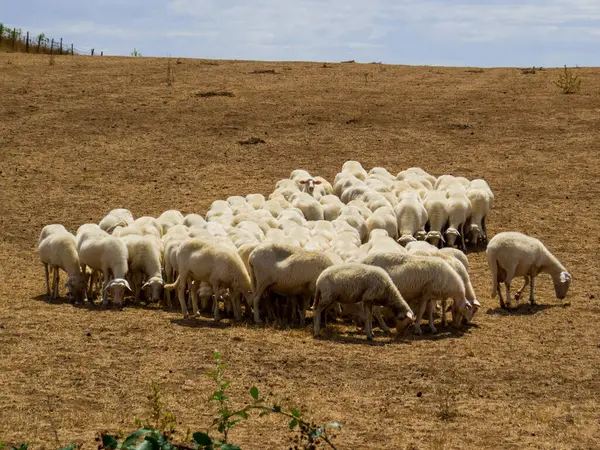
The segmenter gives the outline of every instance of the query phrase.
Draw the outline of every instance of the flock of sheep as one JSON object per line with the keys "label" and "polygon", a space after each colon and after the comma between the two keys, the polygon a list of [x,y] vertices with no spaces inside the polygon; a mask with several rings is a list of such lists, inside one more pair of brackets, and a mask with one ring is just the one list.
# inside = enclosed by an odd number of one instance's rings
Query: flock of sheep
{"label": "flock of sheep", "polygon": [[[421,319],[427,318],[431,332],[436,332],[434,320],[440,314],[443,325],[447,325],[447,312],[451,312],[453,326],[458,327],[471,321],[479,306],[469,275],[468,248],[486,244],[493,281],[493,296],[499,294],[501,306],[511,308],[510,283],[514,277],[524,277],[526,282],[514,297],[518,299],[529,284],[530,302],[534,303],[534,277],[543,271],[552,275],[558,299],[565,297],[572,277],[539,240],[517,233],[500,233],[488,242],[485,220],[493,205],[494,196],[486,181],[446,175],[437,178],[418,168],[408,168],[395,176],[380,166],[367,172],[359,162],[347,160],[332,184],[321,177],[314,177],[305,170],[294,170],[288,179],[280,180],[267,199],[260,193],[214,201],[205,216],[169,210],[157,217],[134,218],[127,209],[114,209],[97,224],[82,224],[74,236],[58,223],[42,228],[37,251],[46,271],[47,294],[51,299],[59,296],[59,268],[67,273],[66,289],[73,302],[93,301],[102,275],[102,305],[107,306],[109,297],[120,307],[128,290],[136,301],[164,301],[171,308],[171,291],[176,291],[183,316],[189,318],[188,307],[196,316],[201,309],[211,311],[216,321],[224,313],[240,321],[245,314],[259,324],[266,318],[304,325],[307,310],[312,307],[314,334],[318,336],[323,318],[351,317],[371,340],[373,316],[384,331],[389,332],[388,323],[393,320],[399,333],[414,323],[414,333],[421,334]],[[506,304],[498,286],[506,284]],[[52,270],[52,293],[49,277]]]}

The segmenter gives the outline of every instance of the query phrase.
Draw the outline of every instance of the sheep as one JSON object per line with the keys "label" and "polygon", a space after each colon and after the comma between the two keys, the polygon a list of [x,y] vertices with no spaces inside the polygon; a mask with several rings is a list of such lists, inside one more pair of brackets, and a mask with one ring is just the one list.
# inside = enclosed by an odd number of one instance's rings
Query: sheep
{"label": "sheep", "polygon": [[349,210],[345,210],[339,217],[332,222],[336,228],[341,226],[340,224],[345,222],[345,223],[358,232],[360,239],[361,243],[365,242],[368,236],[368,232],[367,228],[366,221],[359,213],[353,213]]}
{"label": "sheep", "polygon": [[[42,229],[38,246],[38,255],[45,268],[46,292],[49,300],[57,300],[59,293],[59,269],[64,270],[68,276],[66,286],[69,296],[76,304],[86,298],[86,287],[85,270],[83,273],[81,270],[77,248],[77,241],[74,235],[70,233],[61,225],[48,225]],[[53,288],[51,294],[49,279],[49,270],[53,270]]]}
{"label": "sheep", "polygon": [[440,253],[455,257],[457,259],[458,259],[468,272],[469,270],[469,264],[467,255],[461,251],[457,249],[449,247],[446,247],[438,250]]}
{"label": "sheep", "polygon": [[183,223],[184,217],[182,213],[177,210],[167,210],[160,215],[157,219],[158,223],[162,226],[162,233],[165,234],[169,231],[169,229],[176,225]]}
{"label": "sheep", "polygon": [[430,191],[424,196],[423,205],[427,211],[429,228],[426,238],[429,242],[436,246],[440,246],[445,241],[442,235],[442,231],[448,220],[448,202],[444,192],[438,191]]}
{"label": "sheep", "polygon": [[332,221],[336,219],[341,213],[341,211],[344,206],[343,202],[335,195],[327,195],[322,197],[321,197],[319,201],[323,207],[324,219],[328,221]]}
{"label": "sheep", "polygon": [[396,319],[396,329],[399,334],[415,320],[414,313],[403,298],[386,271],[378,267],[353,263],[332,266],[326,269],[321,273],[316,282],[315,297],[313,306],[314,326],[314,337],[320,334],[321,313],[336,302],[352,304],[362,302],[365,310],[365,333],[368,340],[373,340],[372,325],[372,310],[374,305],[385,306],[392,310]]}
{"label": "sheep", "polygon": [[278,200],[274,199],[270,199],[270,200],[265,201],[261,208],[266,211],[268,211],[275,219],[284,209],[284,208]]}
{"label": "sheep", "polygon": [[[458,274],[461,278],[465,287],[465,297],[472,309],[466,313],[467,322],[470,323],[473,317],[481,305],[476,296],[468,272],[461,260],[446,252],[443,252],[435,247],[428,244],[429,248],[413,246],[409,251],[412,254],[426,256],[434,256],[439,257],[446,261]],[[442,322],[445,327],[447,325],[446,312],[446,299],[442,298]]]}
{"label": "sheep", "polygon": [[428,213],[417,195],[407,195],[397,204],[394,210],[397,220],[397,225],[399,238],[398,242],[405,247],[409,242],[416,240],[416,234],[420,232],[424,233],[424,228],[428,218]]}
{"label": "sheep", "polygon": [[406,178],[412,178],[416,176],[422,179],[427,180],[429,184],[433,186],[437,181],[435,177],[431,175],[420,167],[411,167],[399,173],[396,178],[399,180],[403,180]]}
{"label": "sheep", "polygon": [[397,219],[393,210],[389,207],[381,207],[375,211],[372,215],[368,217],[366,221],[367,230],[369,237],[375,230],[385,230],[390,238],[396,239],[398,234]]}
{"label": "sheep", "polygon": [[248,194],[245,198],[248,203],[249,204],[256,210],[257,210],[261,209],[264,205],[266,201],[264,196],[261,194]]}
{"label": "sheep", "polygon": [[[83,271],[87,265],[94,271],[102,271],[104,280],[103,287],[103,297],[102,304],[105,308],[108,304],[108,291],[112,292],[113,302],[118,306],[122,306],[125,289],[131,291],[131,287],[125,277],[128,271],[128,253],[126,244],[120,238],[111,235],[107,236],[93,235],[82,241],[79,250],[80,263]],[[90,287],[93,285],[94,277],[93,272],[90,283]]]}
{"label": "sheep", "polygon": [[[185,319],[190,318],[185,301],[185,293],[188,281],[193,280],[201,282],[205,281],[211,285],[213,293],[217,296],[222,287],[230,289],[235,319],[240,321],[242,314],[241,305],[239,301],[239,296],[244,296],[248,301],[251,289],[250,278],[242,260],[237,251],[221,244],[214,244],[210,242],[198,239],[192,239],[182,243],[177,252],[177,261],[179,273],[175,283],[165,285],[165,289],[170,290],[177,289],[178,295],[183,316]],[[198,314],[198,305],[196,292],[193,288],[190,294],[192,301],[194,315]],[[218,302],[216,298],[213,307],[213,317],[216,321],[220,320]]]}
{"label": "sheep", "polygon": [[456,327],[462,322],[462,318],[470,307],[465,298],[465,286],[457,272],[445,261],[441,258],[426,256],[420,256],[407,253],[403,254],[393,253],[375,253],[366,257],[362,263],[380,267],[387,271],[402,295],[409,303],[414,302],[418,307],[414,308],[416,312],[415,331],[419,336],[422,332],[420,326],[421,321],[426,310],[429,311],[429,326],[432,332],[437,332],[433,319],[433,309],[429,304],[439,298],[452,298],[454,301],[452,309],[453,315],[453,323]]}
{"label": "sheep", "polygon": [[164,282],[162,276],[161,260],[162,244],[158,238],[149,236],[143,236],[129,235],[122,238],[127,248],[129,273],[133,280],[133,289],[135,302],[139,304],[140,294],[141,290],[148,288],[151,290],[151,302],[160,302]]}
{"label": "sheep", "polygon": [[310,195],[306,193],[300,193],[293,198],[292,205],[302,211],[302,212],[306,220],[324,220],[324,216],[323,209],[322,205],[314,198]]}
{"label": "sheep", "polygon": [[454,191],[448,198],[448,227],[445,232],[446,240],[448,246],[453,247],[457,237],[459,238],[461,243],[462,249],[466,252],[465,232],[464,228],[467,221],[471,214],[471,203],[465,194],[460,192]]}
{"label": "sheep", "polygon": [[111,210],[99,223],[101,229],[110,233],[117,225],[126,226],[132,224],[134,221],[133,215],[131,213],[128,209],[120,208]]}
{"label": "sheep", "polygon": [[204,228],[206,225],[206,220],[201,215],[197,214],[189,214],[184,217],[182,224],[186,226],[191,228],[192,227]]}
{"label": "sheep", "polygon": [[[553,280],[556,297],[561,300],[565,298],[568,292],[572,278],[565,268],[553,254],[537,239],[518,232],[503,232],[494,236],[488,243],[487,252],[488,263],[492,274],[492,299],[498,294],[501,308],[511,308],[510,286],[514,277],[524,277],[525,283],[517,292],[514,300],[518,301],[524,289],[529,285],[530,289],[529,299],[531,306],[535,305],[534,290],[534,278],[541,273],[549,273]],[[503,299],[500,289],[500,282],[505,282],[506,292],[506,305]]]}
{"label": "sheep", "polygon": [[113,236],[123,237],[129,235],[148,236],[152,236],[160,238],[162,234],[162,228],[158,229],[154,226],[150,224],[142,225],[137,225],[135,223],[124,227],[120,226],[115,227],[112,233]]}
{"label": "sheep", "polygon": [[68,230],[61,224],[51,224],[43,227],[38,240],[38,245],[47,237],[51,235],[51,234],[62,233],[68,233]]}
{"label": "sheep", "polygon": [[342,172],[337,174],[334,180],[333,188],[333,192],[337,197],[341,197],[342,193],[348,189],[354,186],[366,186],[364,181],[351,174]]}
{"label": "sheep", "polygon": [[470,243],[476,245],[481,237],[483,243],[488,243],[486,224],[486,218],[490,211],[493,200],[489,192],[482,189],[470,189],[465,193],[471,204],[471,215],[467,224],[467,233]]}
{"label": "sheep", "polygon": [[275,294],[295,297],[300,296],[304,297],[300,319],[301,324],[304,325],[304,313],[308,306],[307,304],[310,297],[314,293],[316,280],[322,271],[334,264],[330,256],[320,251],[309,251],[283,244],[265,242],[254,249],[249,258],[250,276],[252,280],[254,317],[255,323],[262,323],[259,310],[261,298],[267,290]]}
{"label": "sheep", "polygon": [[333,186],[324,178],[320,176],[315,176],[317,177],[314,177],[315,182],[319,182],[320,188],[319,190],[323,192],[322,196],[329,195],[333,194]]}

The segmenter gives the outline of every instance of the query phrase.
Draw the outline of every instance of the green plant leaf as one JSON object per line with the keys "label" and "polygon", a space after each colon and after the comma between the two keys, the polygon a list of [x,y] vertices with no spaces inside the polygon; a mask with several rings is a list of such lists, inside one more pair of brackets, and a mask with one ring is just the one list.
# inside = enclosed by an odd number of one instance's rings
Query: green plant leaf
{"label": "green plant leaf", "polygon": [[302,417],[301,416],[300,412],[296,409],[295,408],[291,408],[291,413],[294,417],[298,418]]}
{"label": "green plant leaf", "polygon": [[102,435],[102,444],[103,448],[116,448],[119,444],[115,437],[116,436],[108,435]]}
{"label": "green plant leaf", "polygon": [[238,446],[230,444],[224,444],[220,446],[220,449],[223,450],[240,450],[242,449]]}
{"label": "green plant leaf", "polygon": [[273,412],[278,413],[282,412],[281,411],[281,406],[277,405],[274,405],[272,409],[273,409]]}
{"label": "green plant leaf", "polygon": [[236,413],[236,414],[244,419],[248,419],[249,416],[248,415],[246,411],[244,410],[242,410]]}
{"label": "green plant leaf", "polygon": [[152,430],[153,429],[145,428],[141,428],[131,433],[123,442],[122,446],[127,448],[135,443],[143,436],[151,432]]}
{"label": "green plant leaf", "polygon": [[254,385],[252,388],[251,386],[250,393],[251,395],[254,400],[258,400],[259,394],[259,390]]}
{"label": "green plant leaf", "polygon": [[290,430],[293,430],[299,423],[298,419],[294,419],[290,421],[289,426]]}
{"label": "green plant leaf", "polygon": [[225,381],[221,383],[220,387],[221,391],[223,391],[228,388],[231,383],[230,381]]}
{"label": "green plant leaf", "polygon": [[208,434],[200,432],[197,432],[193,433],[193,439],[196,443],[205,447],[210,446],[212,445],[212,441]]}
{"label": "green plant leaf", "polygon": [[81,447],[77,444],[73,443],[59,449],[57,450],[75,450]]}
{"label": "green plant leaf", "polygon": [[159,443],[155,438],[151,436],[147,436],[144,441],[142,441],[136,448],[135,446],[135,450],[159,450],[162,448],[161,447]]}
{"label": "green plant leaf", "polygon": [[219,352],[215,351],[213,354],[213,359],[215,360],[219,360],[223,357],[222,356]]}

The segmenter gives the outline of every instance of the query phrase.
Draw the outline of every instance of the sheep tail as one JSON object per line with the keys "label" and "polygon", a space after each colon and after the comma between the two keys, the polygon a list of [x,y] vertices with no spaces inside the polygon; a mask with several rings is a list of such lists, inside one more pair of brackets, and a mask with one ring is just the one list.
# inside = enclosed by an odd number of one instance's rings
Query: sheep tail
{"label": "sheep tail", "polygon": [[172,284],[166,284],[164,285],[164,289],[170,291],[178,289],[178,287],[180,283],[180,277],[178,274],[176,281]]}

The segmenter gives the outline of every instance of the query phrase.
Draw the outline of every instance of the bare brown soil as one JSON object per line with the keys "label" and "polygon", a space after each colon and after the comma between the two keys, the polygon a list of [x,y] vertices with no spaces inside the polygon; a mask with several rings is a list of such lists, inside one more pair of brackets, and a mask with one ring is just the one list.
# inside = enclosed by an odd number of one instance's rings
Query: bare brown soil
{"label": "bare brown soil", "polygon": [[[336,420],[344,425],[337,439],[340,448],[600,448],[600,319],[598,269],[600,186],[600,69],[576,69],[583,80],[581,93],[564,96],[554,84],[560,70],[543,70],[526,76],[517,69],[489,69],[479,73],[460,68],[343,64],[235,62],[192,60],[172,61],[174,84],[167,86],[167,59],[57,56],[52,66],[47,56],[0,54],[0,439],[10,442],[27,441],[49,448],[77,440],[92,449],[97,430],[132,430],[133,415],[144,416],[152,379],[160,383],[166,405],[192,430],[207,427],[214,409],[206,400],[211,392],[210,380],[203,375],[211,367],[211,352],[218,348],[230,363],[233,399],[247,398],[252,384],[285,405],[296,406],[317,421]],[[536,283],[539,306],[531,313],[524,307],[512,315],[497,311],[497,301],[489,299],[490,277],[484,253],[471,254],[472,280],[483,306],[475,326],[463,333],[449,331],[394,342],[379,333],[371,346],[350,326],[336,325],[323,340],[312,340],[310,328],[290,330],[213,323],[209,318],[183,322],[179,314],[150,307],[108,311],[45,302],[43,270],[34,251],[42,225],[61,222],[73,231],[82,223],[99,220],[112,207],[127,207],[136,215],[157,215],[170,208],[203,213],[213,200],[254,192],[269,193],[276,181],[298,167],[332,179],[346,159],[358,159],[368,168],[382,165],[394,173],[416,164],[436,175],[445,173],[488,179],[497,199],[488,223],[490,235],[506,230],[524,231],[542,239],[575,278],[566,302],[556,301],[548,275]],[[247,449],[288,448],[287,423],[267,417],[243,423],[231,437]],[[266,143],[240,145],[255,137]]]}

